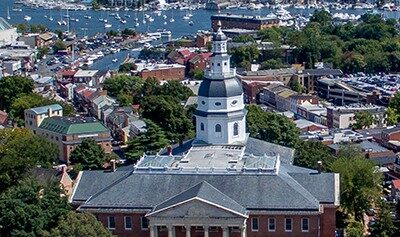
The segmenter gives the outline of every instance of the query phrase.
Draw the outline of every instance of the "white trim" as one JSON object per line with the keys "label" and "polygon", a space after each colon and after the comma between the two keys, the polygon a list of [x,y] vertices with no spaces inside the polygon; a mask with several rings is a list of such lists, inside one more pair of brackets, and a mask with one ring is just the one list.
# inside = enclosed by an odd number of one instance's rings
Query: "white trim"
{"label": "white trim", "polygon": [[[133,223],[132,222],[132,217],[130,216],[124,216],[124,229],[127,230],[132,230]],[[130,226],[132,227],[128,228],[126,226],[127,222],[126,219],[129,218],[130,218]]]}
{"label": "white trim", "polygon": [[[115,216],[112,215],[112,216],[107,216],[107,228],[110,230],[115,230],[116,228],[116,223]],[[110,225],[110,218],[112,217],[114,220],[114,227],[111,228]]]}
{"label": "white trim", "polygon": [[[258,232],[260,228],[259,227],[259,223],[260,225],[259,220],[259,218],[257,217],[252,217],[251,220],[251,228],[252,232]],[[253,229],[253,220],[257,220],[257,229]]]}
{"label": "white trim", "polygon": [[[287,232],[292,232],[293,230],[293,218],[286,218],[284,220],[284,231]],[[289,230],[290,229],[286,229],[286,221],[289,219],[291,220],[291,229]]]}
{"label": "white trim", "polygon": [[[149,230],[149,226],[150,228],[149,224],[149,220],[145,217],[147,216],[141,216],[140,221],[140,229],[143,230]],[[143,218],[146,218],[147,220],[147,228],[143,228]]]}
{"label": "white trim", "polygon": [[216,204],[203,199],[202,198],[194,197],[195,198],[188,199],[186,200],[175,204],[150,213],[145,215],[145,217],[149,217],[161,212],[172,208],[186,203],[195,200],[197,200],[208,204],[224,210],[235,214],[240,216],[244,218],[248,218],[248,215],[244,215],[233,210]]}
{"label": "white trim", "polygon": [[[272,218],[268,218],[268,222],[267,225],[268,223],[267,229],[268,227],[268,232],[276,232],[276,218],[270,217]],[[270,220],[274,220],[274,229],[270,229]]]}
{"label": "white trim", "polygon": [[81,179],[83,172],[84,171],[79,171],[76,179],[73,186],[73,190],[71,195],[68,200],[69,203],[72,203],[73,202],[73,198],[78,186],[79,186],[79,183]]}
{"label": "white trim", "polygon": [[[309,232],[310,228],[309,224],[310,226],[310,223],[309,218],[301,218],[301,224],[300,222],[301,227],[301,231],[304,232]],[[303,228],[303,220],[307,220],[307,228],[309,229],[305,230]]]}

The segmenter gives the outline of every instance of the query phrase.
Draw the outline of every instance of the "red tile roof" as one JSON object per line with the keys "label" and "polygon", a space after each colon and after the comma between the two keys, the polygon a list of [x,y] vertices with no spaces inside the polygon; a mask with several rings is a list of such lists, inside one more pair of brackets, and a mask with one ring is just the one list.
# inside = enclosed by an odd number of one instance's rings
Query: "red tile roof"
{"label": "red tile roof", "polygon": [[400,179],[396,179],[398,180],[392,180],[393,186],[395,189],[400,189]]}
{"label": "red tile roof", "polygon": [[179,50],[179,52],[182,56],[186,57],[190,56],[191,52],[187,49],[181,49],[183,50]]}
{"label": "red tile roof", "polygon": [[76,71],[74,70],[66,70],[61,73],[63,77],[73,77],[75,75]]}

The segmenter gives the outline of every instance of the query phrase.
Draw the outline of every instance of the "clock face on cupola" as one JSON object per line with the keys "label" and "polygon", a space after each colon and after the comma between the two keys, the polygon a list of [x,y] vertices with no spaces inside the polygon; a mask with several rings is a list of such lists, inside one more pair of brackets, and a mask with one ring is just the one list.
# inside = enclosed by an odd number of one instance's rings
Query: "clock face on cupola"
{"label": "clock face on cupola", "polygon": [[221,29],[221,24],[219,21],[218,29],[213,36],[213,45],[212,54],[209,67],[205,70],[204,77],[199,89],[198,96],[198,106],[196,112],[196,139],[210,144],[221,145],[244,145],[246,138],[246,113],[243,100],[243,91],[241,83],[236,77],[236,69],[230,68],[230,55],[227,54],[227,38]]}

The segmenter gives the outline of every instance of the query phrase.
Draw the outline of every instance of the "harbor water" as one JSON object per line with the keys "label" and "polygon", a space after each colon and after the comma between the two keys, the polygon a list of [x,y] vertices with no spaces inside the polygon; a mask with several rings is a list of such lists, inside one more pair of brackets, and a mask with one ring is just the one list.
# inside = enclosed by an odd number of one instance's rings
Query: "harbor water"
{"label": "harbor water", "polygon": [[[125,24],[111,16],[117,13],[112,11],[98,11],[92,10],[80,11],[69,11],[68,14],[74,21],[70,20],[70,30],[75,32],[78,36],[93,35],[99,32],[106,32],[110,30],[122,30],[126,28],[136,28],[140,32],[154,32],[158,30],[167,30],[172,32],[172,37],[175,38],[195,33],[199,30],[207,30],[211,29],[210,16],[219,12],[202,9],[192,10],[193,17],[189,21],[182,18],[188,13],[188,10],[171,9],[162,11],[160,15],[155,14],[154,11],[145,11],[143,12],[130,10],[117,12],[121,17],[126,20]],[[47,10],[42,8],[34,8],[18,7],[23,11],[15,11],[14,0],[2,0],[2,5],[0,8],[0,16],[6,18],[8,10],[10,14],[10,18],[9,22],[12,24],[23,23],[28,23],[23,17],[27,16],[31,18],[29,24],[43,24],[52,30],[67,30],[67,25],[58,25],[58,21],[66,20],[64,16],[67,14],[67,11],[58,9]],[[221,11],[221,13],[229,13],[243,15],[265,16],[275,10],[267,8],[263,8],[259,10],[237,9],[226,9]],[[303,9],[287,8],[291,15],[295,15],[300,14],[308,17],[315,9]],[[331,10],[331,13],[341,12],[350,14],[359,15],[365,14],[367,10],[361,9],[344,9],[342,10]],[[400,16],[398,12],[385,11],[377,10],[377,12],[388,18],[399,18]],[[148,21],[144,24],[145,15],[151,16],[155,21]],[[105,28],[105,23],[98,19],[107,19],[111,27]],[[138,18],[139,25],[135,27],[135,18]],[[53,17],[53,22],[48,19]],[[191,20],[194,24],[188,24]],[[172,17],[175,21],[171,22]]]}

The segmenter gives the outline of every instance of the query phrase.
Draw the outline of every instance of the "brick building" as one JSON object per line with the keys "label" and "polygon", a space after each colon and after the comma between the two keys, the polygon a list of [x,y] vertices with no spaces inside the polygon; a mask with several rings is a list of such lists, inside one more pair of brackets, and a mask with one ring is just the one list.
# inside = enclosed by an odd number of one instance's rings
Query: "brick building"
{"label": "brick building", "polygon": [[226,37],[219,28],[213,37],[213,53],[210,66],[206,71],[198,93],[198,106],[195,112],[196,120],[196,138],[161,152],[156,155],[142,156],[135,166],[127,167],[123,170],[101,171],[84,171],[79,173],[73,195],[70,200],[80,211],[93,213],[112,233],[121,237],[204,237],[246,237],[277,236],[281,237],[334,236],[336,227],[336,209],[339,205],[339,174],[331,173],[324,173],[292,165],[294,153],[293,149],[251,138],[246,133],[246,113],[242,86],[230,66],[229,56],[226,50]]}
{"label": "brick building", "polygon": [[183,80],[185,76],[185,71],[186,67],[182,65],[178,64],[142,64],[138,63],[137,65],[136,63],[137,69],[137,70],[133,73],[138,76],[144,79],[151,78],[155,78],[160,81],[177,80]]}
{"label": "brick building", "polygon": [[25,110],[25,126],[36,134],[41,135],[57,145],[59,150],[59,159],[64,162],[68,162],[71,152],[81,143],[84,138],[92,138],[103,148],[106,153],[111,153],[112,149],[111,144],[111,138],[109,130],[101,123],[94,118],[90,117],[64,117],[62,107],[57,104],[46,106],[38,107]]}
{"label": "brick building", "polygon": [[278,26],[279,22],[279,19],[275,18],[255,16],[236,15],[228,14],[219,14],[217,15],[212,15],[211,18],[212,29],[215,30],[218,28],[218,22],[222,23],[221,24],[223,29],[236,29],[259,30],[272,27],[274,26]]}

